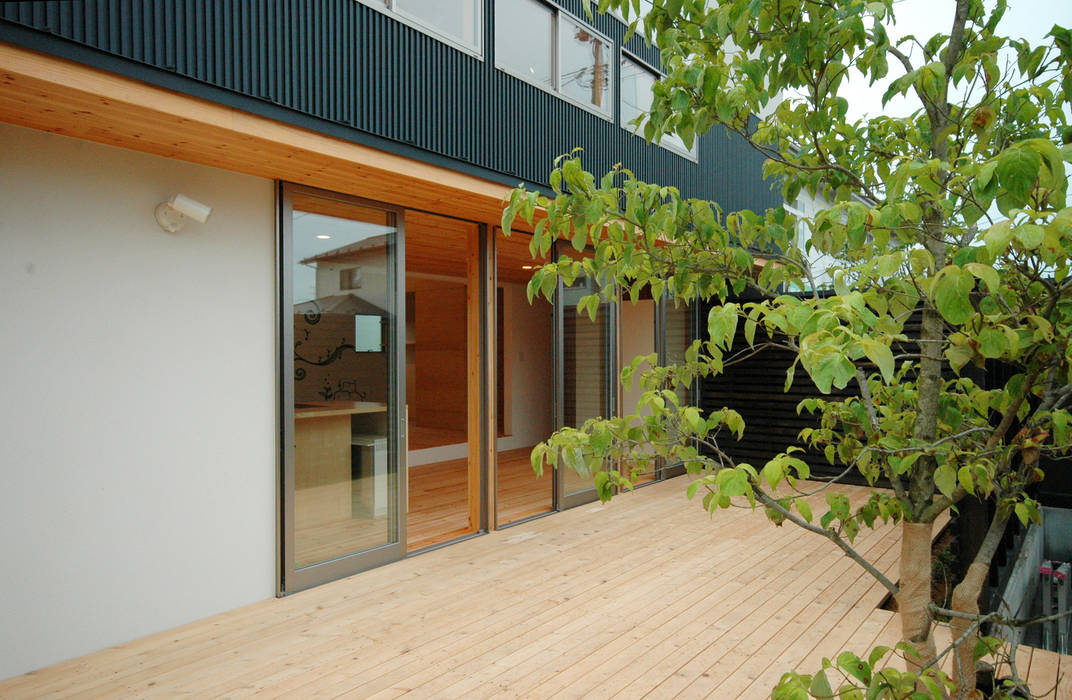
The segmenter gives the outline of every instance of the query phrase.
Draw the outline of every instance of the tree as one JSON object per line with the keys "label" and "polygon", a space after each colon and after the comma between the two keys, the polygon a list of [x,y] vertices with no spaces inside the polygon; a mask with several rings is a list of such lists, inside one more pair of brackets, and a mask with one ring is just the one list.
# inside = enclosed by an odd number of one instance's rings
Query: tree
{"label": "tree", "polygon": [[[681,365],[657,366],[654,357],[638,358],[622,370],[623,382],[640,381],[645,391],[635,413],[560,430],[532,452],[533,468],[564,466],[592,476],[602,499],[632,486],[638,474],[660,460],[682,461],[691,477],[688,496],[703,492],[703,506],[713,513],[744,497],[776,524],[791,522],[830,539],[897,597],[911,676],[878,670],[882,648],[864,662],[849,653],[840,666],[866,668],[854,675],[859,686],[885,687],[888,698],[912,693],[971,695],[979,652],[994,651],[980,637],[979,594],[1007,520],[1039,521],[1031,487],[1044,477],[1039,457],[1069,454],[1072,392],[1072,277],[1072,209],[1066,207],[1066,162],[1072,161],[1072,32],[1054,25],[1044,47],[1000,35],[1005,0],[989,10],[980,0],[937,3],[949,24],[947,32],[892,41],[887,28],[894,19],[894,0],[655,0],[641,27],[661,51],[666,76],[656,84],[651,112],[638,122],[649,140],[675,132],[688,143],[711,128],[726,128],[766,156],[765,171],[791,203],[802,191],[825,194],[833,204],[807,223],[808,237],[800,242],[797,221],[783,210],[724,212],[713,202],[684,198],[673,188],[642,182],[621,165],[599,178],[584,170],[579,152],[560,157],[550,175],[551,193],[514,190],[502,220],[507,232],[519,216],[533,226],[532,253],[546,255],[556,238],[593,251],[583,262],[564,256],[535,270],[527,292],[551,297],[559,279],[569,283],[582,274],[596,279],[602,291],[577,305],[594,317],[601,298],[636,298],[645,287],[678,303],[711,302],[706,341],[693,343]],[[681,403],[674,389],[726,369],[766,344],[789,348],[796,357],[785,385],[802,369],[823,393],[854,384],[859,394],[843,400],[808,399],[798,409],[816,413],[819,427],[801,432],[801,440],[875,483],[890,483],[854,507],[835,483],[823,485],[828,511],[815,517],[800,482],[811,474],[793,444],[765,464],[738,463],[719,445],[746,426],[731,406],[707,414]],[[934,520],[968,497],[991,502],[995,513],[965,577],[956,584],[951,611],[930,603],[930,549]],[[853,73],[888,86],[884,98],[913,93],[923,106],[906,119],[882,115],[852,122],[842,90]],[[893,520],[903,531],[898,583],[888,579],[852,548],[858,530]],[[953,617],[953,680],[938,674],[932,630],[937,613]],[[788,673],[775,693],[788,698],[831,695],[825,669],[810,677]],[[813,250],[834,257],[834,295],[818,295],[808,261]],[[971,368],[998,361],[1014,369],[1001,387],[981,388]],[[637,0],[601,0],[597,10],[636,14]],[[919,338],[908,339],[904,325],[914,312],[922,317]],[[740,323],[749,348],[732,345]]]}

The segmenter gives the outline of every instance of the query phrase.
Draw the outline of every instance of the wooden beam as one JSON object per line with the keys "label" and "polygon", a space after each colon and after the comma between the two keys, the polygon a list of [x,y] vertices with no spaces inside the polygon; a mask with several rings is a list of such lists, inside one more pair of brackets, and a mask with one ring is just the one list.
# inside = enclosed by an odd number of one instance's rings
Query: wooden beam
{"label": "wooden beam", "polygon": [[468,250],[466,323],[467,329],[467,412],[468,470],[467,493],[469,525],[472,530],[479,530],[482,524],[481,433],[482,410],[481,393],[481,364],[483,357],[480,351],[482,306],[481,293],[483,282],[480,269],[481,257],[480,242],[483,227],[474,224],[470,229],[467,241]]}
{"label": "wooden beam", "polygon": [[498,529],[498,453],[497,449],[498,417],[497,384],[498,380],[497,323],[498,314],[497,303],[498,295],[495,281],[494,226],[489,224],[481,231],[487,244],[483,259],[485,263],[484,274],[481,281],[487,293],[483,311],[487,320],[484,337],[487,350],[484,360],[484,369],[488,390],[484,424],[488,440],[484,453],[487,483],[487,509],[489,529]]}
{"label": "wooden beam", "polygon": [[266,178],[291,181],[407,207],[446,212],[478,221],[498,218],[510,188],[497,183],[272,120],[58,58],[0,43],[0,121]]}

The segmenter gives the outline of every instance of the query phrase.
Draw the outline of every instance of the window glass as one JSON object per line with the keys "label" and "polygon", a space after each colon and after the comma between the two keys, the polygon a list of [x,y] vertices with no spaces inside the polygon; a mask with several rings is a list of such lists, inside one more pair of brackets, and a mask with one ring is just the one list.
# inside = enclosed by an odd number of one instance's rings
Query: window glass
{"label": "window glass", "polygon": [[411,16],[442,34],[471,46],[477,47],[481,44],[479,34],[481,26],[477,0],[395,0],[394,8],[400,12]]}
{"label": "window glass", "polygon": [[495,56],[498,65],[533,82],[553,89],[553,14],[550,8],[534,0],[497,0],[495,26]]}
{"label": "window glass", "polygon": [[559,18],[560,66],[559,91],[576,100],[593,106],[606,113],[610,113],[610,91],[611,73],[609,67],[611,46],[586,27],[561,14]]}
{"label": "window glass", "polygon": [[[621,62],[620,80],[621,120],[622,126],[633,129],[632,121],[638,117],[647,113],[651,105],[655,80],[655,75],[643,68],[636,62],[623,56]],[[642,129],[638,129],[638,133],[643,133]]]}
{"label": "window glass", "polygon": [[[293,378],[293,450],[291,460],[293,483],[286,486],[293,537],[287,546],[294,556],[285,580],[293,573],[299,589],[318,576],[313,568],[301,575],[301,569],[400,543],[397,439],[392,430],[399,408],[395,396],[397,377],[395,353],[397,282],[395,275],[396,214],[333,197],[288,189],[292,262],[288,274],[293,287],[291,327],[293,336],[288,372]],[[347,290],[340,283],[344,278],[353,283]],[[360,270],[360,274],[342,275],[342,271]]]}
{"label": "window glass", "polygon": [[[622,126],[642,136],[644,132],[643,123],[639,128],[630,122],[636,118],[644,116],[650,110],[653,97],[653,87],[657,78],[656,74],[639,63],[623,55],[621,59],[620,74],[620,117]],[[679,135],[671,133],[662,134],[660,145],[685,154],[694,154],[694,149],[688,149]]]}

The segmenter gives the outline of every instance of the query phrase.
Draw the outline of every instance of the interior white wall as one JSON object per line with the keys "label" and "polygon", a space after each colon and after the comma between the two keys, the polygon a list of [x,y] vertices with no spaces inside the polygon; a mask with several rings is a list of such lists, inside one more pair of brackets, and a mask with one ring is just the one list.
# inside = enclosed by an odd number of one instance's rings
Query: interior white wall
{"label": "interior white wall", "polygon": [[503,360],[511,364],[512,389],[511,400],[512,422],[512,434],[498,439],[497,450],[502,451],[531,446],[548,438],[553,430],[552,397],[553,386],[552,339],[552,306],[540,299],[529,305],[523,284],[504,283],[503,287],[504,301],[504,324],[511,325],[512,341],[508,351],[511,355]]}
{"label": "interior white wall", "polygon": [[[0,295],[6,307],[0,368],[0,475],[0,679],[274,595],[276,576],[276,405],[273,185],[271,181],[0,124]],[[168,235],[154,223],[154,206],[179,191],[214,207],[209,222]]]}

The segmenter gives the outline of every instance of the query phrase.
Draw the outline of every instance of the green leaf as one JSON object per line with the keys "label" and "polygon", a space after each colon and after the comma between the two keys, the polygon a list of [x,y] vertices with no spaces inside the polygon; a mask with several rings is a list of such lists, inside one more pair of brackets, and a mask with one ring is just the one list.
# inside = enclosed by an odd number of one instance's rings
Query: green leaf
{"label": "green leaf", "polygon": [[970,466],[963,466],[957,471],[958,481],[961,487],[971,495],[975,494],[973,475]]}
{"label": "green leaf", "polygon": [[1000,287],[999,275],[997,271],[994,267],[980,263],[974,262],[970,262],[964,265],[964,269],[968,271],[975,277],[983,281],[989,292],[996,292]]}
{"label": "green leaf", "polygon": [[939,491],[948,498],[952,498],[954,492],[957,484],[957,474],[954,468],[948,464],[943,464],[936,469],[934,473],[934,482]]}
{"label": "green leaf", "polygon": [[869,655],[868,663],[873,669],[883,657],[890,651],[890,647],[882,646],[881,645],[874,648]]}
{"label": "green leaf", "polygon": [[870,338],[864,337],[861,341],[865,354],[879,369],[885,382],[891,384],[895,367],[895,362],[893,354],[889,346]]}
{"label": "green leaf", "polygon": [[810,506],[807,501],[802,498],[794,498],[794,504],[801,516],[805,520],[810,523],[812,522],[812,511]]}
{"label": "green leaf", "polygon": [[835,695],[824,670],[820,670],[813,678],[808,691],[813,697],[820,698],[831,698]]}
{"label": "green leaf", "polygon": [[842,669],[855,678],[865,684],[869,684],[871,680],[871,667],[852,653],[847,651],[841,653],[837,658],[837,665]]}
{"label": "green leaf", "polygon": [[1019,146],[1015,146],[1008,149],[999,156],[996,172],[1000,185],[1021,202],[1026,202],[1042,167],[1042,158],[1040,154],[1030,148]]}
{"label": "green leaf", "polygon": [[1055,411],[1051,416],[1053,428],[1053,440],[1055,445],[1069,445],[1069,426],[1070,422],[1068,413],[1064,411]]}
{"label": "green leaf", "polygon": [[745,423],[740,414],[735,411],[727,410],[725,414],[724,422],[731,431],[737,435],[738,440],[742,438],[745,428]]}
{"label": "green leaf", "polygon": [[785,473],[784,469],[777,460],[772,460],[765,464],[760,473],[761,477],[769,484],[772,490],[776,488],[783,478]]}
{"label": "green leaf", "polygon": [[974,358],[975,354],[969,345],[952,345],[945,350],[945,355],[950,364],[955,371],[959,372],[961,368]]}
{"label": "green leaf", "polygon": [[700,414],[698,409],[692,406],[688,406],[682,411],[682,415],[690,430],[697,435],[702,435],[706,432],[707,426],[706,422]]}
{"label": "green leaf", "polygon": [[974,279],[972,275],[955,265],[950,265],[940,271],[934,280],[933,297],[935,306],[941,315],[950,323],[959,325],[964,323],[975,313],[970,300],[970,295],[974,288]]}
{"label": "green leaf", "polygon": [[1027,249],[1035,249],[1039,247],[1045,239],[1045,232],[1043,228],[1036,224],[1028,223],[1017,227],[1014,231],[1014,235],[1023,245]]}
{"label": "green leaf", "polygon": [[749,318],[745,321],[744,332],[745,338],[750,347],[754,347],[754,342],[757,326],[757,322],[751,318]]}
{"label": "green leaf", "polygon": [[983,239],[988,254],[991,258],[995,258],[1000,255],[1005,251],[1012,239],[1011,221],[1007,219],[998,222],[989,228],[984,234]]}
{"label": "green leaf", "polygon": [[727,304],[720,307],[712,308],[708,315],[708,333],[710,341],[721,347],[728,349],[732,344],[738,320],[737,304]]}
{"label": "green leaf", "polygon": [[1000,330],[993,328],[984,328],[979,334],[977,340],[979,347],[979,351],[985,358],[996,359],[1001,357],[1005,354],[1009,347],[1007,339],[1004,333]]}

